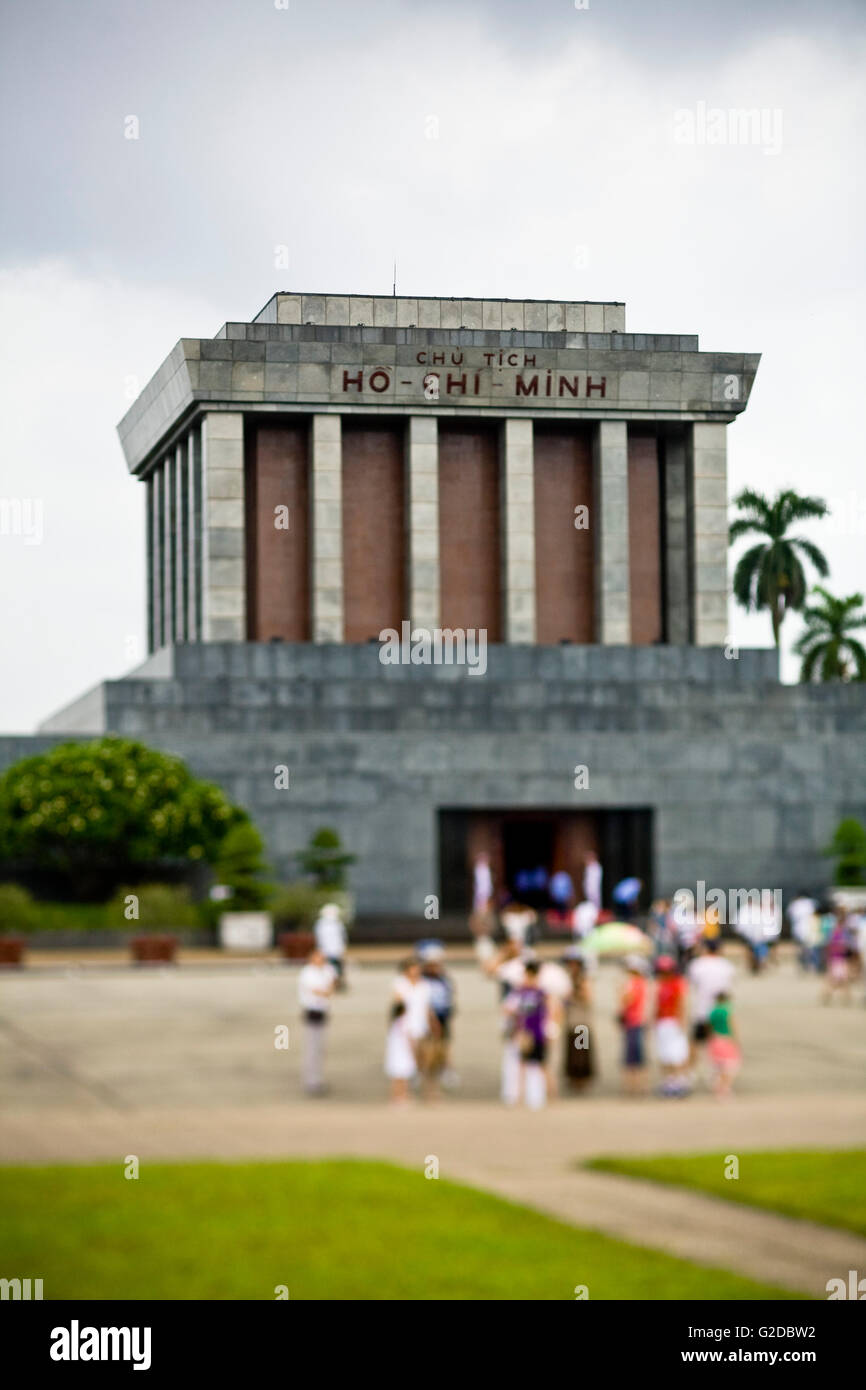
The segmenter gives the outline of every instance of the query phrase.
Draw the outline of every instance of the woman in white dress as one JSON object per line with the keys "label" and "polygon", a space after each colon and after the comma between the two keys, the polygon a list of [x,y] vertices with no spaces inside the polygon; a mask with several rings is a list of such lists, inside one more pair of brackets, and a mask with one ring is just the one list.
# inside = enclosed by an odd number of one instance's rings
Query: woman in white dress
{"label": "woman in white dress", "polygon": [[390,1021],[386,1039],[385,1056],[385,1073],[391,1083],[391,1101],[397,1103],[406,1103],[409,1098],[409,1083],[418,1071],[412,1039],[409,1028],[409,1018],[406,1004],[399,1000],[394,1002],[391,1008]]}

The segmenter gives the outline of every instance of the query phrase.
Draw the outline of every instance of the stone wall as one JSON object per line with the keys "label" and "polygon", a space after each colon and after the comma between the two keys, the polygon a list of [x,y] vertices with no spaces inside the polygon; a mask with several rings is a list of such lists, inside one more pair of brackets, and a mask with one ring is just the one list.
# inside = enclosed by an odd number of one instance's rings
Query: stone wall
{"label": "stone wall", "polygon": [[[719,647],[490,647],[486,675],[473,675],[464,667],[382,666],[378,646],[214,643],[180,646],[140,672],[102,686],[104,727],[183,756],[197,774],[213,779],[250,811],[264,832],[278,872],[318,825],[333,824],[360,859],[352,875],[362,914],[422,914],[425,895],[438,892],[437,811],[442,808],[529,807],[575,809],[650,807],[654,816],[654,890],[670,893],[704,878],[709,888],[816,888],[828,882],[829,864],[819,853],[842,814],[866,815],[863,763],[866,711],[863,687],[785,687],[777,682],[775,652],[755,649],[728,660]],[[59,739],[63,712],[51,719],[52,735],[0,739],[0,767]],[[579,763],[589,768],[589,788],[576,792],[573,771]],[[275,789],[275,768],[289,767],[289,789]]]}

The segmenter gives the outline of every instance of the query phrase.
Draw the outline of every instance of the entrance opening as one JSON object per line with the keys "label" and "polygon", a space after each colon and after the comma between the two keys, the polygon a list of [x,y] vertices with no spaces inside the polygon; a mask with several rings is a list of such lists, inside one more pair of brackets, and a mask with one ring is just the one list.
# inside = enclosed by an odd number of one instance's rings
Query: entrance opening
{"label": "entrance opening", "polygon": [[514,821],[505,819],[502,829],[502,854],[504,862],[503,882],[510,896],[535,907],[544,907],[547,903],[547,886],[554,858],[555,826],[553,822],[536,820]]}
{"label": "entrance opening", "polygon": [[480,852],[489,855],[497,904],[516,898],[542,910],[552,905],[548,884],[552,875],[562,870],[569,873],[580,898],[585,855],[590,851],[597,853],[603,869],[603,903],[611,905],[611,890],[623,878],[634,875],[642,880],[641,906],[646,906],[652,899],[652,811],[648,808],[622,808],[579,811],[552,808],[454,809],[439,810],[440,905],[443,913],[468,913],[471,908],[473,863]]}

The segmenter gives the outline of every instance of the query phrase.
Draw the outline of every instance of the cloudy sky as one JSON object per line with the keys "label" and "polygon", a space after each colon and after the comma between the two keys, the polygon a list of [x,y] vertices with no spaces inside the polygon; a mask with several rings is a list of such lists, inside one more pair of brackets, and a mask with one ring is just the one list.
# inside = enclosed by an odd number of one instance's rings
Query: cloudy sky
{"label": "cloudy sky", "polygon": [[[127,476],[114,425],[180,336],[212,335],[226,319],[249,319],[276,289],[389,294],[395,257],[400,293],[625,300],[631,331],[699,333],[703,349],[763,352],[752,402],[729,432],[730,484],[772,490],[787,484],[830,500],[833,518],[808,529],[829,555],[836,592],[866,589],[866,494],[859,414],[864,378],[863,157],[866,4],[854,0],[441,0],[434,5],[404,0],[143,0],[2,0],[0,100],[4,128],[0,241],[0,494],[24,508],[0,533],[3,671],[0,731],[25,730],[106,676],[118,676],[144,656],[144,490]],[[747,144],[682,143],[682,112],[761,110],[764,135]],[[731,609],[731,632],[744,646],[769,643],[769,621]]]}

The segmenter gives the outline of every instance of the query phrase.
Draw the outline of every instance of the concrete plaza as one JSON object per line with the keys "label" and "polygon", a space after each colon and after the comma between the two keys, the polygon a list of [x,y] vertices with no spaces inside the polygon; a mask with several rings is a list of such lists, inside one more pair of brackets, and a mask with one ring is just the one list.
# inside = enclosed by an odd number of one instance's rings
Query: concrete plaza
{"label": "concrete plaza", "polygon": [[[350,970],[351,989],[337,999],[329,1043],[330,1096],[310,1102],[299,1091],[295,967],[274,963],[185,964],[179,969],[148,971],[117,965],[41,965],[2,980],[3,1061],[0,1076],[0,1161],[37,1162],[140,1159],[356,1155],[386,1157],[422,1171],[429,1155],[439,1158],[441,1176],[473,1183],[582,1225],[822,1297],[827,1278],[866,1267],[866,1242],[850,1234],[640,1182],[576,1170],[577,1161],[599,1154],[721,1151],[741,1156],[759,1148],[840,1148],[866,1145],[866,1016],[860,990],[849,1007],[820,1005],[818,980],[800,974],[789,955],[760,978],[739,969],[735,995],[747,1060],[736,1097],[724,1104],[702,1091],[686,1101],[624,1100],[617,1095],[616,966],[603,966],[597,975],[595,1036],[601,1074],[590,1096],[557,1100],[545,1112],[505,1111],[496,1099],[499,1053],[495,989],[469,960],[454,965],[459,1001],[454,1058],[462,1086],[440,1102],[396,1111],[386,1105],[382,1064],[385,1018],[393,964],[370,952]],[[289,1051],[274,1047],[275,1029],[289,1025]]]}

